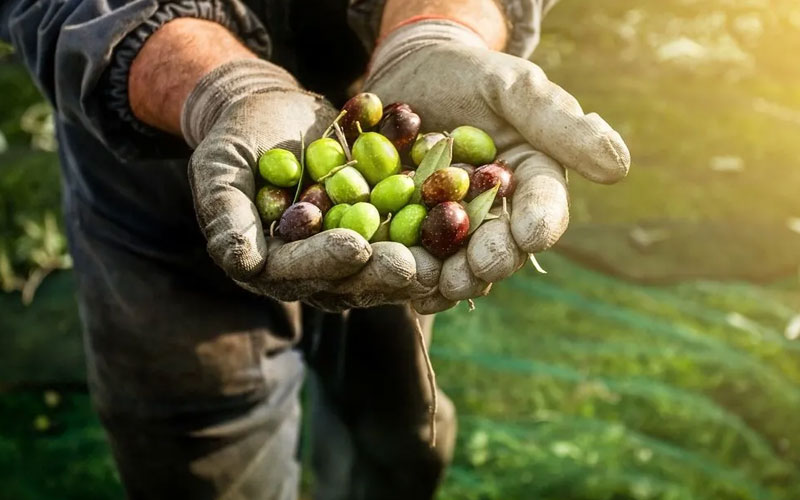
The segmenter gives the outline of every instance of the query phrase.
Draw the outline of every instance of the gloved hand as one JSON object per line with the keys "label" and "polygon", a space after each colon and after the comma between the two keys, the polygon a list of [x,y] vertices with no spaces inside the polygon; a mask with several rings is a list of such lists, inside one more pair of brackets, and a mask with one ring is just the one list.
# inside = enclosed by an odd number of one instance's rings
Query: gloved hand
{"label": "gloved hand", "polygon": [[336,116],[336,110],[320,96],[303,90],[287,71],[265,61],[246,59],[225,64],[204,77],[188,97],[182,113],[181,128],[187,143],[196,148],[189,165],[189,177],[198,221],[208,243],[208,251],[216,263],[241,286],[253,292],[284,301],[304,300],[329,311],[395,301],[407,301],[412,293],[418,296],[430,293],[433,288],[417,282],[417,268],[413,253],[400,244],[390,242],[371,245],[354,231],[343,229],[322,232],[307,239],[288,243],[266,236],[253,200],[256,190],[254,171],[261,153],[275,147],[286,148],[299,155],[301,131],[310,140],[317,139]]}
{"label": "gloved hand", "polygon": [[418,310],[431,312],[452,306],[455,301],[486,294],[491,283],[512,275],[525,261],[526,255],[548,248],[564,233],[569,220],[567,182],[564,167],[574,170],[589,180],[602,183],[613,183],[625,177],[630,163],[630,154],[620,135],[596,114],[584,114],[576,99],[548,80],[540,68],[527,60],[490,50],[476,33],[457,23],[440,20],[426,20],[403,26],[390,33],[379,45],[373,56],[365,89],[378,95],[387,103],[401,101],[409,104],[420,116],[426,131],[447,131],[461,125],[472,125],[483,129],[495,140],[500,158],[514,169],[517,187],[511,201],[511,215],[484,223],[472,236],[468,247],[443,262],[438,294],[413,303]]}

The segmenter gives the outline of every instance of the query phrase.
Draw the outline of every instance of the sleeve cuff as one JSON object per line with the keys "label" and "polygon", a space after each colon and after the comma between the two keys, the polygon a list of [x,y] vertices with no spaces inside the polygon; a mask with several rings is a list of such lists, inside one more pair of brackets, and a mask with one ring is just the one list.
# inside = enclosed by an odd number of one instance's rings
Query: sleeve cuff
{"label": "sleeve cuff", "polygon": [[162,26],[171,20],[184,17],[192,17],[216,22],[229,30],[259,56],[269,60],[271,53],[271,43],[267,31],[254,14],[239,1],[223,0],[184,0],[184,1],[164,3],[146,20],[134,30],[125,36],[115,49],[107,74],[107,108],[113,116],[117,116],[124,127],[139,137],[122,134],[124,143],[114,147],[120,157],[127,158],[141,156],[142,146],[156,155],[172,152],[185,151],[185,146],[180,139],[149,126],[138,120],[132,112],[128,98],[128,77],[131,64],[141,48],[150,36]]}

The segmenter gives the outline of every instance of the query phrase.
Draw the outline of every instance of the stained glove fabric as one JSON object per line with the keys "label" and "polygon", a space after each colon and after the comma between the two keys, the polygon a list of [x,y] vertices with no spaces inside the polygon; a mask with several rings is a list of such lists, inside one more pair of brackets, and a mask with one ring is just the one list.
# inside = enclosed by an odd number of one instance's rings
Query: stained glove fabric
{"label": "stained glove fabric", "polygon": [[274,147],[286,148],[299,155],[301,131],[309,140],[320,137],[336,115],[336,110],[320,96],[301,89],[291,75],[271,63],[254,59],[231,62],[218,68],[202,79],[190,95],[184,107],[181,126],[187,143],[196,148],[190,162],[189,175],[198,221],[208,243],[208,250],[213,259],[235,281],[248,290],[283,301],[304,300],[326,310],[335,310],[409,300],[411,294],[422,296],[434,290],[417,282],[417,268],[414,255],[402,245],[389,242],[370,244],[356,232],[345,229],[325,231],[307,239],[288,243],[266,236],[253,200],[256,192],[255,167],[260,154]]}
{"label": "stained glove fabric", "polygon": [[526,60],[488,49],[482,38],[466,27],[450,21],[428,20],[407,25],[391,32],[375,51],[365,87],[388,103],[399,101],[408,103],[420,116],[426,131],[450,130],[461,125],[474,125],[484,130],[495,140],[500,158],[515,170],[517,188],[510,202],[511,212],[485,224],[473,234],[468,247],[443,262],[438,290],[439,298],[428,297],[420,307],[429,312],[457,301],[486,294],[491,284],[510,275],[524,263],[526,254],[544,250],[557,241],[567,227],[569,216],[565,166],[594,182],[615,183],[627,175],[631,157],[620,135],[596,114],[585,114],[574,97],[549,80],[538,66]]}

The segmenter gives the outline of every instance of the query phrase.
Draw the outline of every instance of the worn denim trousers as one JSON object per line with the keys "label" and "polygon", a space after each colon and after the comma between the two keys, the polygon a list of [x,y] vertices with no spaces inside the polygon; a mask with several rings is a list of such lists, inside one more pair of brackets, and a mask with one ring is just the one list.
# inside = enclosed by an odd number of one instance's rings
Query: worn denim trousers
{"label": "worn denim trousers", "polygon": [[[298,497],[299,395],[308,366],[310,415],[316,500],[395,499],[418,500],[431,499],[451,454],[455,431],[453,405],[440,393],[437,448],[430,448],[427,439],[429,389],[410,310],[403,306],[390,306],[331,315],[297,304],[282,304],[250,294],[233,286],[203,283],[180,271],[72,230],[70,238],[73,253],[94,263],[78,273],[78,297],[84,325],[90,387],[95,405],[108,434],[125,489],[130,499],[163,499],[290,500]],[[426,318],[425,329],[429,336],[432,318]]]}

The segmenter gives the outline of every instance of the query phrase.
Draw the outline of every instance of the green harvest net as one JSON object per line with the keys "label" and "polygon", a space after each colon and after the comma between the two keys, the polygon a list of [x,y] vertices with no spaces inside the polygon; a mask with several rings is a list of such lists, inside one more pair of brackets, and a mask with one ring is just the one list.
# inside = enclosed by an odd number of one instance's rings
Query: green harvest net
{"label": "green harvest net", "polygon": [[[800,303],[800,288],[795,284],[765,286],[705,282],[646,288],[589,271],[553,253],[539,259],[550,274],[540,276],[532,268],[499,285],[469,313],[465,305],[439,316],[432,353],[439,383],[459,408],[459,432],[455,461],[444,483],[440,499],[757,499],[796,500],[800,495],[800,345],[786,339],[783,331]],[[0,395],[0,480],[13,499],[118,498],[119,488],[100,428],[83,393],[66,391],[58,405],[50,408],[42,391],[17,390]],[[56,276],[42,291],[41,302],[52,316],[73,327],[69,300],[61,309],[53,306],[51,293],[62,297],[61,282],[70,285],[68,277]],[[53,339],[64,354],[80,347],[54,334]],[[50,426],[43,432],[35,428],[45,416]],[[15,309],[3,301],[6,312]]]}
{"label": "green harvest net", "polygon": [[[556,253],[538,256],[549,274],[540,276],[531,267],[499,285],[469,313],[466,304],[439,316],[431,352],[439,383],[459,408],[459,432],[455,458],[438,498],[445,500],[557,500],[800,499],[800,343],[790,325],[800,310],[798,259],[800,252],[800,141],[800,4],[795,0],[605,0],[601,2],[563,0],[549,16],[535,60],[589,110],[599,112],[622,133],[632,150],[634,164],[628,180],[613,188],[594,186],[571,175],[571,227]],[[100,427],[81,388],[82,357],[71,275],[66,271],[47,277],[29,308],[21,306],[19,293],[0,293],[0,500],[118,499],[123,495]],[[9,61],[6,48],[0,46],[0,97],[0,126],[0,282],[4,287],[50,260],[64,257],[63,240],[48,220],[59,220],[57,166],[48,146],[48,120],[22,67]]]}

